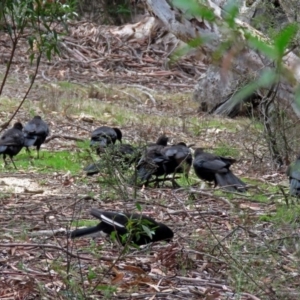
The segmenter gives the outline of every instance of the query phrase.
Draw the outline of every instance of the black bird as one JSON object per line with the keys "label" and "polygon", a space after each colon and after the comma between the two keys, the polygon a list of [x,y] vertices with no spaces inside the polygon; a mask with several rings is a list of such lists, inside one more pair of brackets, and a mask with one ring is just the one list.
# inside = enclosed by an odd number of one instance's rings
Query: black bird
{"label": "black bird", "polygon": [[3,159],[6,166],[7,164],[6,160],[6,156],[7,154],[10,158],[15,168],[16,169],[17,169],[15,164],[13,160],[13,156],[17,155],[21,150],[24,145],[24,136],[22,131],[23,127],[21,123],[20,122],[16,122],[13,126],[13,127],[9,129],[4,133],[0,139],[0,154],[3,154]]}
{"label": "black bird", "polygon": [[158,138],[155,144],[151,144],[146,148],[144,153],[137,165],[137,177],[143,182],[147,185],[152,176],[155,176],[158,184],[158,177],[166,174],[165,165],[168,161],[168,158],[162,153],[162,149],[167,146],[168,141],[168,137],[163,135]]}
{"label": "black bird", "polygon": [[230,191],[246,192],[246,184],[233,174],[229,168],[236,160],[235,159],[218,156],[213,154],[204,152],[202,148],[197,148],[194,154],[195,158],[194,159],[193,166],[196,174],[199,178],[210,182],[214,182],[215,187],[218,185]]}
{"label": "black bird", "polygon": [[120,129],[118,128],[113,128],[106,126],[101,126],[93,131],[91,135],[91,139],[90,146],[92,147],[96,147],[97,154],[101,153],[103,148],[106,148],[108,145],[113,144],[118,140],[121,144],[122,142],[122,133]]}
{"label": "black bird", "polygon": [[34,146],[36,146],[37,154],[37,158],[39,158],[39,151],[41,146],[44,142],[46,138],[49,134],[49,129],[48,125],[44,122],[40,116],[36,116],[26,124],[23,130],[25,139],[24,146],[25,146],[27,151],[30,152],[29,147]]}
{"label": "black bird", "polygon": [[[164,162],[165,176],[174,173],[183,173],[186,178],[188,179],[188,175],[192,164],[192,155],[190,149],[185,143],[182,142],[177,144],[169,146],[164,147],[161,151],[164,156],[167,157],[167,161]],[[175,181],[171,181],[173,182],[173,186],[178,186],[178,185]]]}
{"label": "black bird", "polygon": [[169,138],[165,135],[164,134],[162,135],[157,139],[155,143],[151,143],[147,144],[147,147],[151,147],[154,146],[154,147],[158,145],[158,146],[162,146],[164,147],[168,145]]}
{"label": "black bird", "polygon": [[[75,238],[87,235],[92,235],[92,236],[104,234],[109,235],[113,232],[116,232],[116,237],[119,242],[124,245],[128,240],[128,239],[137,245],[142,245],[163,240],[170,241],[173,237],[173,231],[165,225],[157,222],[153,219],[147,216],[139,214],[135,214],[121,213],[102,211],[92,208],[90,214],[102,221],[97,226],[81,229],[77,229],[71,233],[71,238]],[[149,232],[144,230],[144,226],[150,228]]]}
{"label": "black bird", "polygon": [[299,155],[294,163],[290,164],[288,168],[286,173],[289,178],[290,188],[290,194],[294,196],[300,196],[300,155]]}
{"label": "black bird", "polygon": [[141,156],[141,152],[140,149],[136,148],[129,144],[122,144],[118,145],[113,145],[113,147],[109,147],[105,149],[107,149],[107,156],[109,157],[102,158],[102,160],[92,164],[83,169],[86,171],[87,175],[90,176],[98,173],[105,168],[106,164],[107,165],[103,159],[107,158],[108,160],[109,165],[112,166],[116,165],[122,169],[125,169],[130,167],[131,165],[139,160]]}

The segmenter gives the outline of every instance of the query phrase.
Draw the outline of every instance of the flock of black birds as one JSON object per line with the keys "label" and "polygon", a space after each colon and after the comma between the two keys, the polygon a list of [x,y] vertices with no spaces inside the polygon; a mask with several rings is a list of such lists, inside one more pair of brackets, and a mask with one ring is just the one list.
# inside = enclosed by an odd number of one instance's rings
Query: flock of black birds
{"label": "flock of black birds", "polygon": [[[189,172],[192,164],[197,176],[205,181],[214,182],[215,186],[219,186],[230,191],[246,192],[246,184],[234,175],[229,167],[237,160],[234,159],[215,155],[205,152],[200,148],[196,149],[194,155],[194,162],[190,147],[183,142],[172,145],[168,145],[169,138],[163,134],[157,139],[156,143],[151,143],[143,147],[135,147],[129,144],[122,144],[122,134],[121,129],[102,126],[92,132],[90,145],[95,148],[96,152],[100,155],[107,150],[113,159],[119,158],[119,165],[125,165],[127,168],[134,164],[136,165],[136,173],[138,181],[146,186],[153,179],[157,186],[159,182],[159,177],[163,176],[162,181],[166,181],[167,175],[181,173],[188,179]],[[93,175],[102,171],[101,159],[100,161],[85,168],[88,175]],[[174,175],[171,180],[174,187],[178,187]],[[120,141],[120,145],[115,145],[116,141]]]}
{"label": "flock of black birds", "polygon": [[39,159],[39,151],[41,146],[44,142],[46,138],[49,134],[49,129],[48,125],[44,122],[40,116],[36,116],[26,124],[24,128],[20,122],[17,122],[1,136],[0,141],[0,154],[3,154],[3,159],[6,166],[7,164],[6,159],[6,155],[9,156],[16,170],[17,169],[15,164],[13,160],[13,156],[16,156],[24,146],[28,152],[30,152],[29,147],[36,146],[37,152],[37,156]]}
{"label": "flock of black birds", "polygon": [[[232,158],[219,156],[206,152],[201,148],[196,148],[194,152],[194,160],[192,154],[191,147],[182,142],[170,146],[168,137],[164,135],[160,136],[155,143],[148,144],[143,148],[122,143],[122,134],[121,129],[102,126],[92,131],[90,145],[101,158],[103,153],[108,153],[124,170],[135,164],[135,170],[134,184],[138,181],[146,186],[153,181],[157,187],[160,181],[164,182],[168,175],[174,174],[170,179],[174,188],[179,186],[175,180],[175,175],[181,173],[188,179],[189,172],[192,165],[197,176],[204,181],[213,182],[215,187],[218,186],[231,192],[247,192],[247,185],[231,172],[230,166],[237,161]],[[123,245],[127,242],[122,238],[130,233],[130,239],[137,245],[141,245],[162,240],[170,241],[173,237],[173,231],[165,225],[147,216],[140,214],[132,214],[102,211],[92,208],[91,215],[102,221],[97,226],[73,230],[69,237],[74,238],[89,235],[95,236],[102,233],[109,235],[115,232],[117,240]],[[19,153],[24,146],[29,153],[29,147],[36,146],[37,155],[39,159],[39,150],[49,134],[49,127],[40,116],[36,116],[24,126],[18,121],[0,137],[0,152],[3,156],[4,162],[7,166],[6,158],[7,154],[16,168],[13,157]],[[287,168],[287,173],[290,183],[290,194],[294,196],[300,196],[300,155],[296,161]],[[90,165],[84,169],[89,176],[101,172],[103,165],[101,161]],[[142,224],[147,226],[150,230],[142,232],[136,224]],[[162,181],[158,178],[163,176]]]}

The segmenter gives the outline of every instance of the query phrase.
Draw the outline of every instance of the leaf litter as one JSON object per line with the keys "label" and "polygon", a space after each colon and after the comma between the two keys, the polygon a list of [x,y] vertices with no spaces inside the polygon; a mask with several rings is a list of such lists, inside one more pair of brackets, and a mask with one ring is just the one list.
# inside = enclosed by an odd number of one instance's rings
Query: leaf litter
{"label": "leaf litter", "polygon": [[[293,299],[299,298],[299,265],[297,220],[278,226],[266,219],[276,212],[276,201],[284,199],[280,193],[254,183],[247,195],[213,192],[212,188],[196,185],[175,190],[167,186],[158,189],[142,187],[136,190],[123,182],[113,186],[106,182],[109,176],[103,173],[93,178],[85,178],[83,172],[72,173],[59,171],[44,174],[34,167],[29,172],[26,168],[15,172],[5,171],[0,176],[0,222],[2,230],[0,236],[0,299],[76,299],[78,295],[88,299],[110,298],[115,299]],[[159,117],[160,123],[145,124],[137,116],[121,127],[125,137],[131,142],[155,140],[158,134],[164,132],[170,135],[173,141],[183,141],[213,148],[218,144],[230,141],[231,148],[239,149],[241,160],[233,169],[241,176],[265,184],[276,186],[287,180],[282,172],[275,173],[271,168],[265,154],[265,143],[257,141],[257,136],[245,134],[243,123],[239,132],[216,126],[196,128],[191,119],[197,117],[197,122],[207,124],[212,120],[221,125],[222,119],[204,115],[197,115],[196,110],[184,100],[179,104],[157,97],[148,99],[126,95],[116,89],[115,96],[96,90],[90,92],[93,100],[130,111],[133,115],[148,114]],[[133,78],[127,70],[141,67],[139,63],[131,63],[136,60],[130,46],[120,48],[120,39],[113,40],[111,53],[90,68],[82,61],[98,52],[104,53],[104,40],[99,42],[97,50],[90,47],[94,45],[93,34],[89,24],[72,27],[72,34],[66,38],[66,53],[76,53],[76,71],[71,79],[86,82],[91,79],[108,82],[113,78],[115,83],[144,85],[153,90],[175,92],[191,90],[203,68],[203,63],[193,65],[191,58],[185,58],[168,71],[161,69],[161,55],[166,55],[166,51],[153,51],[145,58],[142,73]],[[83,238],[72,241],[66,236],[69,230],[75,228],[77,220],[91,220],[89,213],[91,206],[107,210],[137,212],[136,203],[140,204],[144,213],[170,226],[175,233],[174,239],[170,244],[161,243],[133,249],[122,256],[122,247],[103,239],[92,240]],[[64,109],[40,105],[37,99],[52,95],[57,101],[59,92],[54,85],[49,90],[41,88],[46,81],[66,78],[67,57],[50,67],[42,63],[43,76],[39,77],[36,88],[30,94],[31,99],[45,116],[50,125],[52,137],[42,148],[54,152],[68,150],[71,155],[78,150],[76,141],[87,139],[93,129],[103,124],[116,125],[116,114],[113,110],[97,117],[70,111],[72,104],[66,105]],[[20,81],[24,80],[24,59],[14,65]],[[241,145],[251,145],[257,143],[255,155],[251,156]],[[271,193],[269,202],[257,201],[255,195]],[[25,108],[16,115],[22,121],[28,120],[29,113]],[[116,77],[112,66],[119,66],[121,59],[123,63]],[[13,88],[8,88],[4,94],[10,98],[14,93]],[[17,57],[24,57],[25,47],[21,47]],[[1,112],[1,122],[9,113]],[[85,48],[85,59],[78,51]],[[149,45],[140,43],[145,50]],[[68,51],[73,47],[77,47],[77,51]],[[229,120],[227,124],[237,122]]]}

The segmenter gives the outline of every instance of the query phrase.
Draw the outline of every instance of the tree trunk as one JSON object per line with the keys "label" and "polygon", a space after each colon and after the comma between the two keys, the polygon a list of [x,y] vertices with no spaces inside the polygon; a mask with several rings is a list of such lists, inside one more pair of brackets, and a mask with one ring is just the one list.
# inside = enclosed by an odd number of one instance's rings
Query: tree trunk
{"label": "tree trunk", "polygon": [[[186,42],[196,38],[206,39],[209,41],[201,45],[201,51],[206,54],[206,59],[209,65],[205,74],[199,79],[194,92],[194,100],[199,102],[201,107],[209,110],[213,113],[234,117],[239,110],[242,103],[235,103],[229,99],[242,87],[260,77],[262,71],[274,68],[274,73],[277,73],[274,64],[268,59],[248,46],[243,35],[244,31],[249,31],[253,35],[267,43],[271,43],[264,35],[243,21],[236,19],[236,25],[242,29],[232,33],[224,27],[225,23],[222,19],[224,12],[220,7],[210,0],[207,1],[209,8],[213,10],[217,19],[213,24],[189,14],[184,14],[177,8],[171,7],[165,0],[147,0],[151,12],[179,39]],[[289,52],[283,59],[283,70],[280,76],[278,84],[268,87],[260,87],[253,95],[241,100],[248,101],[254,100],[254,104],[259,108],[262,116],[260,119],[264,125],[264,136],[269,148],[270,155],[274,165],[282,165],[292,149],[297,149],[300,129],[298,123],[300,112],[299,108],[296,104],[294,92],[300,81],[300,59],[293,52]],[[231,47],[218,59],[212,60],[221,48],[224,41],[231,41]]]}
{"label": "tree trunk", "polygon": [[[232,40],[232,46],[218,62],[211,62],[211,57],[221,45],[222,42],[230,39],[229,32],[215,24],[219,22],[212,24],[205,20],[200,20],[193,16],[182,13],[179,9],[172,7],[164,0],[147,0],[151,12],[158,17],[169,30],[179,39],[186,42],[196,38],[209,39],[209,41],[201,46],[201,51],[206,54],[207,60],[212,64],[208,69],[206,74],[202,76],[195,88],[194,99],[200,102],[204,100],[212,107],[222,102],[225,98],[234,93],[238,90],[241,84],[249,82],[256,78],[260,75],[262,70],[266,69],[266,65],[271,63],[268,59],[264,58],[255,51],[249,48],[244,41],[245,40],[241,32],[236,31]],[[289,103],[297,115],[300,115],[300,111],[294,104],[294,90],[300,81],[300,60],[294,53],[290,52],[284,57],[284,66],[290,76],[282,77],[277,94],[277,99]],[[246,23],[236,19],[237,26],[250,30],[252,34],[267,41],[269,40],[259,32]],[[218,21],[222,22],[222,10],[213,1],[208,0],[209,8],[213,9]],[[223,110],[219,108],[219,113],[227,113],[236,105],[223,104]],[[262,98],[268,91],[268,89],[261,89],[259,92]]]}

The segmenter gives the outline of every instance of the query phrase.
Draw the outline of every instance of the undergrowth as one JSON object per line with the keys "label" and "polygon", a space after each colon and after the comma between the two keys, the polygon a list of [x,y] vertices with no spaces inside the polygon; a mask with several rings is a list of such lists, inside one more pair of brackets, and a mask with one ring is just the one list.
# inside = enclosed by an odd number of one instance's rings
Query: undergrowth
{"label": "undergrowth", "polygon": [[[266,285],[280,294],[280,286],[297,286],[296,281],[287,268],[298,272],[298,262],[297,237],[293,234],[299,224],[297,201],[292,204],[285,175],[265,177],[265,173],[273,174],[267,163],[267,157],[263,141],[257,142],[260,129],[256,121],[245,119],[232,120],[194,114],[194,109],[188,108],[186,112],[190,117],[182,117],[183,102],[189,101],[189,94],[167,95],[155,94],[158,106],[152,106],[145,95],[131,89],[140,102],[119,92],[120,87],[84,87],[66,83],[59,83],[53,87],[44,86],[49,98],[42,93],[39,101],[28,101],[20,118],[24,122],[36,114],[43,115],[54,133],[80,137],[84,142],[71,142],[57,138],[42,146],[39,160],[33,147],[30,154],[23,149],[14,159],[18,170],[14,169],[11,163],[5,168],[2,162],[0,169],[3,176],[10,174],[26,176],[38,175],[32,178],[46,195],[33,194],[25,190],[19,195],[11,188],[0,194],[0,202],[7,218],[1,240],[8,236],[13,241],[47,244],[52,243],[66,248],[80,257],[73,257],[60,250],[34,249],[22,259],[22,265],[32,264],[42,269],[52,270],[63,284],[56,297],[86,299],[95,294],[103,299],[113,299],[120,293],[153,292],[145,288],[145,282],[160,288],[160,284],[166,289],[179,284],[183,278],[211,277],[234,290],[237,299],[243,299],[244,292],[260,295],[262,299],[271,299],[265,289]],[[160,134],[165,132],[173,142],[183,141],[196,147],[205,147],[210,152],[222,156],[228,156],[238,159],[231,169],[250,187],[247,193],[229,193],[202,183],[191,168],[188,180],[180,174],[175,174],[181,189],[173,189],[169,181],[156,188],[152,185],[146,187],[133,184],[134,167],[123,169],[108,156],[99,158],[89,147],[90,131],[103,124],[121,127],[125,141],[137,146],[144,145],[148,141],[155,141]],[[141,249],[120,246],[110,240],[100,239],[93,240],[83,238],[73,241],[64,236],[47,235],[35,236],[35,231],[49,231],[61,228],[68,230],[83,226],[95,226],[100,220],[94,220],[88,213],[91,207],[107,210],[145,213],[170,226],[176,234],[171,244],[161,243]],[[98,174],[90,177],[85,176],[84,167],[98,161],[102,164]],[[45,283],[41,279],[33,288],[41,295],[46,295]],[[4,114],[17,104],[16,100],[5,99],[3,109]],[[157,270],[158,281],[151,273],[150,269]],[[38,257],[33,262],[31,257]]]}

